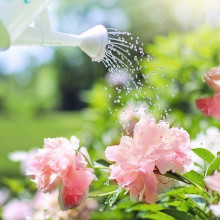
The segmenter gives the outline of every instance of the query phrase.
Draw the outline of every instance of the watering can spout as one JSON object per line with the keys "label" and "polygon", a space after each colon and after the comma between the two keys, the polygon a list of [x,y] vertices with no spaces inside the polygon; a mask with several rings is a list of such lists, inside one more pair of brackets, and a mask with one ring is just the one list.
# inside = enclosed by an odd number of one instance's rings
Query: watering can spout
{"label": "watering can spout", "polygon": [[74,47],[78,46],[82,50],[89,56],[91,57],[93,61],[101,61],[105,55],[106,50],[106,46],[108,43],[108,36],[106,28],[102,25],[98,25],[79,35],[70,34],[58,32],[48,32],[50,31],[45,32],[38,28],[29,27],[24,33],[22,33],[20,37],[14,41],[12,45],[17,46],[21,45],[26,46],[70,46]]}

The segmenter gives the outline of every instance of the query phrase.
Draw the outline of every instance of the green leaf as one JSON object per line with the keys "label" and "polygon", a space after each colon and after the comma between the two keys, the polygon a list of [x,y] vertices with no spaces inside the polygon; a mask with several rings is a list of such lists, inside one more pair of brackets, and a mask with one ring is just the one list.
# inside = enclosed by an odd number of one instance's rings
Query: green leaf
{"label": "green leaf", "polygon": [[179,207],[182,202],[183,201],[181,201],[176,200],[174,201],[163,202],[163,206],[164,204],[167,208],[167,206],[175,207]]}
{"label": "green leaf", "polygon": [[204,189],[205,188],[205,184],[203,175],[200,174],[193,170],[192,170],[188,172],[183,175],[185,177],[189,180],[194,184],[197,186],[199,186]]}
{"label": "green leaf", "polygon": [[164,213],[160,212],[139,212],[137,216],[138,218],[139,220],[139,218],[144,219],[159,220],[174,220],[176,219]]}
{"label": "green leaf", "polygon": [[198,217],[199,220],[207,220],[209,217],[204,211],[200,209],[200,208],[196,202],[190,198],[186,198],[178,208],[179,211],[183,211],[191,214],[194,216]]}
{"label": "green leaf", "polygon": [[116,209],[125,209],[135,204],[133,203],[135,202],[133,202],[129,200],[127,201],[125,201],[121,202],[121,200],[119,204],[117,204]]}
{"label": "green leaf", "polygon": [[[189,183],[185,181],[185,179],[179,174],[171,172],[173,171],[168,171],[164,176],[177,180],[182,182]],[[155,175],[156,174],[162,175],[158,172],[160,171],[154,171]]]}
{"label": "green leaf", "polygon": [[160,211],[162,212],[173,217],[178,220],[194,220],[197,219],[190,214],[182,211],[180,211],[173,209],[167,209]]}
{"label": "green leaf", "polygon": [[214,171],[215,170],[217,169],[218,171],[220,164],[220,157],[218,157],[214,159],[208,168],[206,172],[205,176],[207,176],[211,175]]}
{"label": "green leaf", "polygon": [[127,212],[136,211],[158,211],[164,209],[164,207],[162,205],[158,204],[137,204],[135,205],[130,207],[126,209]]}
{"label": "green leaf", "polygon": [[191,187],[177,187],[170,189],[167,193],[166,191],[166,195],[170,196],[174,196],[174,197],[182,195],[192,194],[201,196],[208,201],[209,201],[210,197],[208,193],[206,191],[194,186],[189,186]]}
{"label": "green leaf", "polygon": [[96,161],[97,163],[107,167],[109,167],[111,164],[107,161],[103,159],[100,159]]}
{"label": "green leaf", "polygon": [[201,158],[207,162],[210,163],[215,159],[215,157],[209,150],[202,148],[195,148],[191,150]]}
{"label": "green leaf", "polygon": [[198,216],[199,220],[205,220],[210,219],[208,215],[202,210],[196,206],[192,206],[190,209],[194,212],[194,215]]}
{"label": "green leaf", "polygon": [[10,190],[14,193],[16,194],[20,194],[25,191],[24,184],[22,180],[9,178],[3,178],[2,182],[6,185],[7,185]]}
{"label": "green leaf", "polygon": [[186,200],[183,200],[178,208],[179,211],[189,212],[188,211],[192,205],[194,205],[192,201],[188,198],[184,199]]}
{"label": "green leaf", "polygon": [[118,188],[118,190],[117,188],[111,197],[110,195],[106,202],[105,204],[106,204],[110,207],[112,207],[117,200],[119,195],[122,190],[122,188]]}

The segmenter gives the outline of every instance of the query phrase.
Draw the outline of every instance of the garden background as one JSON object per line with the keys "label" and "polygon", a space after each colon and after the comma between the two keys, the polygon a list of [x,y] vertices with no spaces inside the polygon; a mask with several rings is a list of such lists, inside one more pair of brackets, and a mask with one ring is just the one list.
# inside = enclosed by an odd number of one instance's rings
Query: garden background
{"label": "garden background", "polygon": [[[0,186],[5,185],[12,177],[22,179],[19,164],[11,162],[7,157],[10,152],[42,147],[44,137],[52,137],[63,136],[68,138],[72,135],[76,135],[81,140],[81,144],[86,146],[93,160],[104,158],[104,150],[107,146],[120,138],[120,126],[116,121],[119,115],[109,114],[109,107],[119,109],[123,108],[108,97],[110,92],[113,96],[118,91],[108,83],[108,71],[102,63],[95,63],[86,55],[77,48],[48,48],[16,47],[0,53]],[[149,62],[145,61],[141,64],[149,67],[142,73],[150,76],[150,81],[154,83],[155,87],[172,83],[169,87],[159,94],[161,99],[156,98],[154,91],[150,90],[146,84],[143,89],[152,98],[152,102],[161,104],[163,108],[154,110],[154,116],[159,118],[165,109],[172,109],[166,119],[172,125],[182,127],[188,131],[192,139],[201,131],[211,126],[220,127],[219,121],[205,117],[196,109],[195,99],[212,94],[212,90],[203,82],[203,75],[207,70],[220,64],[220,6],[217,0],[187,0],[181,1],[169,0],[83,0],[65,1],[57,0],[52,2],[49,8],[52,26],[56,30],[79,34],[95,25],[100,24],[124,31],[128,31],[135,35],[140,37],[140,41],[144,43],[144,52],[154,58]],[[132,97],[135,101],[135,91],[129,97],[122,93],[123,99],[128,102]],[[141,98],[148,103],[149,109],[154,108],[145,97]],[[156,70],[156,75],[152,74]],[[109,88],[106,92],[105,87]]]}

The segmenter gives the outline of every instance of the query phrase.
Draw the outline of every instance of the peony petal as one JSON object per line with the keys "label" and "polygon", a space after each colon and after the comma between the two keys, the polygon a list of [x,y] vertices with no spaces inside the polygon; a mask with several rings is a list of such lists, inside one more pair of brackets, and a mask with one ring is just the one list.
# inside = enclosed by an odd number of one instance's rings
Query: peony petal
{"label": "peony petal", "polygon": [[217,92],[220,92],[220,68],[219,66],[214,68],[213,68],[208,71],[204,76],[204,78],[206,82],[211,88]]}
{"label": "peony petal", "polygon": [[216,217],[220,217],[220,202],[216,205],[211,205],[210,208],[212,210]]}
{"label": "peony petal", "polygon": [[121,164],[123,161],[128,162],[126,161],[131,160],[131,155],[134,154],[134,150],[133,146],[134,146],[133,140],[132,138],[127,136],[123,136],[121,139],[121,143],[119,145],[107,147],[105,151],[105,155],[108,160],[113,161],[119,162],[120,160]]}
{"label": "peony petal", "polygon": [[142,174],[143,180],[146,187],[145,190],[144,194],[145,200],[148,203],[153,203],[157,201],[158,194],[157,190],[158,192],[158,181],[155,174],[153,172],[149,171],[149,172],[143,174],[142,172]]}
{"label": "peony petal", "polygon": [[206,177],[205,180],[207,186],[211,189],[219,193],[220,195],[220,173],[215,173],[214,175]]}
{"label": "peony petal", "polygon": [[196,105],[197,107],[204,115],[214,117],[212,118],[220,119],[220,93],[218,93],[214,95],[214,96],[206,98],[197,99],[196,101]]}
{"label": "peony petal", "polygon": [[70,143],[72,146],[74,150],[78,150],[80,141],[79,140],[77,137],[73,136],[70,138]]}
{"label": "peony petal", "polygon": [[64,210],[72,208],[80,204],[82,201],[86,196],[90,184],[94,178],[93,174],[88,170],[84,169],[86,170],[78,170],[74,172],[70,172],[68,177],[67,178],[60,187],[59,199],[59,203],[62,209]]}

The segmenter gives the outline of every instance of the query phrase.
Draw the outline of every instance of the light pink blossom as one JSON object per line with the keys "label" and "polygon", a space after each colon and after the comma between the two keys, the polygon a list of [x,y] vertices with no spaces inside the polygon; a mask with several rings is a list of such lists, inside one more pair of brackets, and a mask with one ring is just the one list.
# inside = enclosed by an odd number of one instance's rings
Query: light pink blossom
{"label": "light pink blossom", "polygon": [[196,105],[197,107],[204,115],[214,117],[212,118],[220,119],[220,67],[218,67],[212,69],[205,74],[204,78],[206,82],[215,92],[215,94],[214,95],[210,97],[202,98],[196,100]]}
{"label": "light pink blossom", "polygon": [[90,198],[88,199],[75,209],[71,209],[67,211],[62,211],[59,206],[57,199],[58,194],[58,190],[55,190],[50,193],[43,193],[39,191],[36,194],[34,198],[34,210],[33,219],[51,219],[55,220],[66,219],[72,219],[85,220],[90,219],[91,212],[97,210],[98,206],[98,204],[95,200]]}
{"label": "light pink blossom", "polygon": [[107,83],[111,86],[121,86],[128,85],[131,81],[129,74],[125,69],[119,69],[118,71],[112,72],[108,72],[105,78],[106,78]]}
{"label": "light pink blossom", "polygon": [[9,193],[10,194],[8,190],[5,188],[1,188],[0,191],[0,207],[6,202],[9,197]]}
{"label": "light pink blossom", "polygon": [[218,192],[220,195],[220,173],[215,173],[214,175],[206,177],[205,180],[207,186],[214,191]]}
{"label": "light pink blossom", "polygon": [[16,162],[21,162],[21,172],[24,173],[25,173],[29,166],[31,165],[33,158],[35,155],[37,151],[37,149],[33,149],[27,152],[23,151],[19,151],[11,152],[8,156],[11,161]]}
{"label": "light pink blossom", "polygon": [[16,199],[12,200],[4,206],[2,216],[3,220],[23,220],[31,217],[32,213],[32,210],[30,201],[23,200],[19,200]]}
{"label": "light pink blossom", "polygon": [[119,121],[122,125],[125,132],[125,134],[130,135],[128,136],[133,135],[133,131],[136,123],[138,122],[140,118],[148,116],[147,115],[148,106],[143,102],[137,102],[131,101],[123,108],[119,114]]}
{"label": "light pink blossom", "polygon": [[164,184],[159,175],[155,174],[156,170],[163,174],[170,170],[183,173],[185,169],[190,163],[190,139],[188,134],[185,130],[176,128],[169,128],[169,124],[163,121],[157,123],[153,118],[147,117],[145,118],[141,118],[139,122],[135,125],[133,137],[123,136],[119,145],[107,147],[105,154],[107,159],[116,163],[110,166],[111,170],[110,179],[115,179],[117,183],[128,191],[130,191],[130,197],[136,200],[139,196],[139,200],[151,203],[156,201],[161,188],[160,185]]}
{"label": "light pink blossom", "polygon": [[38,187],[38,189],[44,192],[50,192],[58,186],[60,190],[59,198],[60,206],[64,209],[68,209],[80,204],[86,195],[90,184],[94,177],[92,169],[87,168],[87,162],[83,154],[79,151],[77,151],[79,147],[79,140],[75,137],[71,137],[70,141],[65,138],[48,138],[44,140],[44,149],[39,149],[27,171],[27,175],[31,176]]}
{"label": "light pink blossom", "polygon": [[212,210],[216,217],[220,217],[220,202],[216,205],[211,205],[210,208]]}

